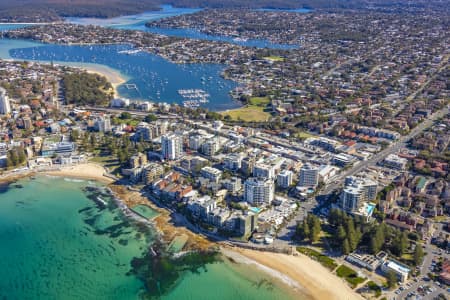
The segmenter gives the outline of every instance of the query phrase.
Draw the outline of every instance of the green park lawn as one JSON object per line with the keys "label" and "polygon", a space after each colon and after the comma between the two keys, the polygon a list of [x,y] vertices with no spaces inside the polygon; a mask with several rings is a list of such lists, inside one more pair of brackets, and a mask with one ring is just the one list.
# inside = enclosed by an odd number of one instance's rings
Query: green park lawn
{"label": "green park lawn", "polygon": [[249,100],[249,104],[255,106],[265,106],[269,104],[270,103],[270,99],[267,97],[251,97]]}
{"label": "green park lawn", "polygon": [[354,288],[359,284],[365,281],[365,279],[361,277],[358,277],[356,272],[352,269],[344,265],[342,265],[337,268],[336,273],[339,277],[343,278]]}
{"label": "green park lawn", "polygon": [[267,121],[270,119],[271,115],[267,112],[264,111],[264,107],[252,105],[251,105],[240,108],[226,111],[220,113],[224,116],[230,116],[232,120],[238,121],[240,120],[246,122],[262,122]]}

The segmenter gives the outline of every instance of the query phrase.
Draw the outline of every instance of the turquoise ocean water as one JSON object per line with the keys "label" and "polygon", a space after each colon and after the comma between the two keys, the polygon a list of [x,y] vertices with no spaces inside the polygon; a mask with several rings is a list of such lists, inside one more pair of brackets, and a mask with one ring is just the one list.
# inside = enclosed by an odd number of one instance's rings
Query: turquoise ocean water
{"label": "turquoise ocean water", "polygon": [[[4,185],[0,187],[0,286],[0,299],[16,300],[59,299],[81,299],[85,300],[96,299],[171,299],[175,300],[192,299],[247,299],[252,300],[303,299],[299,295],[295,295],[283,284],[247,265],[239,265],[220,258],[208,260],[203,256],[192,256],[185,259],[171,259],[157,241],[153,230],[146,226],[140,226],[124,217],[101,185],[90,182],[41,176],[34,179],[23,179],[8,186]],[[147,254],[150,245],[160,254],[158,260]],[[97,196],[108,202],[106,206],[99,202]]]}

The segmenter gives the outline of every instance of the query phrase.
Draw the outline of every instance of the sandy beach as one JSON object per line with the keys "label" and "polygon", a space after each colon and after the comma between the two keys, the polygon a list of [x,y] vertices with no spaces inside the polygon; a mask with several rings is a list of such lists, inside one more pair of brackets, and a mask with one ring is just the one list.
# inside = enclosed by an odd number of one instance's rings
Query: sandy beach
{"label": "sandy beach", "polygon": [[296,290],[300,289],[314,299],[321,300],[325,299],[330,300],[359,300],[364,299],[355,292],[341,279],[334,275],[324,267],[317,262],[301,254],[297,256],[268,252],[264,252],[239,248],[230,248],[226,247],[222,251],[225,255],[240,263],[244,263],[256,265],[260,269],[266,272],[272,276],[279,279]]}
{"label": "sandy beach", "polygon": [[[297,256],[252,250],[235,247],[224,246],[221,253],[238,263],[252,265],[276,279],[282,282],[307,298],[320,300],[324,299],[331,300],[359,300],[363,299],[342,280],[317,262],[301,254]],[[214,245],[203,237],[193,233],[183,226],[173,224],[169,212],[154,205],[138,192],[129,190],[122,186],[109,185],[114,192],[129,208],[139,204],[147,204],[159,212],[159,216],[153,220],[164,239],[168,242],[178,235],[187,234],[189,238],[187,249],[206,249]],[[104,176],[105,172],[103,167],[94,163],[86,163],[69,167],[56,171],[43,172],[48,175],[84,179],[96,180],[110,185],[114,180]]]}
{"label": "sandy beach", "polygon": [[54,171],[43,172],[43,174],[54,176],[67,177],[82,179],[96,180],[103,183],[109,184],[115,181],[108,177],[104,176],[105,172],[103,167],[93,163],[84,163],[80,164]]}
{"label": "sandy beach", "polygon": [[121,84],[123,84],[128,81],[119,73],[119,72],[107,67],[99,65],[98,66],[94,65],[94,66],[81,67],[84,69],[88,72],[100,75],[105,76],[112,86],[114,91],[114,97],[119,97],[118,88]]}

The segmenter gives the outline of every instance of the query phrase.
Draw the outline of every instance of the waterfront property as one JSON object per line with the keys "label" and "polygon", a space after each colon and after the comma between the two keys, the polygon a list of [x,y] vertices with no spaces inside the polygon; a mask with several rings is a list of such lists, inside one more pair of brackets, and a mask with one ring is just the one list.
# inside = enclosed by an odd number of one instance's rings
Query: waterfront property
{"label": "waterfront property", "polygon": [[[71,17],[66,19],[66,21],[75,24],[104,26],[117,29],[130,30],[136,30],[154,33],[169,36],[203,40],[225,42],[248,47],[280,49],[294,49],[298,47],[297,45],[291,45],[278,43],[274,43],[264,39],[244,39],[223,35],[218,35],[206,34],[195,28],[174,28],[152,27],[147,27],[145,23],[166,18],[190,14],[200,11],[202,9],[182,8],[175,8],[170,5],[162,5],[162,10],[158,11],[152,11],[139,14],[108,19],[82,18]],[[308,10],[294,10],[297,12],[308,12]]]}
{"label": "waterfront property", "polygon": [[403,283],[407,281],[409,276],[409,274],[411,271],[409,268],[400,263],[393,260],[388,260],[381,265],[381,268],[382,272],[386,273],[391,271],[394,272],[400,282]]}

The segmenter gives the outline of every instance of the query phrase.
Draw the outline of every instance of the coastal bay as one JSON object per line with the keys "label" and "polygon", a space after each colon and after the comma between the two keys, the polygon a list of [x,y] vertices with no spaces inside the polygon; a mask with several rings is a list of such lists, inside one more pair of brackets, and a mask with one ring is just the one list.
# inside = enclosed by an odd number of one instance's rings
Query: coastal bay
{"label": "coastal bay", "polygon": [[337,277],[319,263],[301,254],[297,256],[288,255],[279,253],[265,252],[253,250],[236,248],[230,249],[226,248],[221,251],[228,256],[239,262],[249,265],[256,265],[262,270],[268,273],[283,279],[288,284],[295,289],[304,289],[309,293],[312,299],[347,300],[361,300],[363,298],[355,292],[341,279]]}
{"label": "coastal bay", "polygon": [[223,110],[236,108],[241,105],[232,99],[228,92],[237,86],[236,82],[222,78],[224,66],[219,64],[178,64],[170,62],[159,56],[144,52],[129,53],[133,48],[128,45],[61,45],[45,44],[28,41],[0,39],[0,58],[62,64],[63,65],[79,67],[105,75],[116,87],[118,95],[134,100],[173,103],[182,104],[185,99],[177,92],[182,89],[201,89],[210,95],[208,103],[201,105],[212,110]]}
{"label": "coastal bay", "polygon": [[26,178],[11,184],[0,194],[0,235],[4,241],[0,250],[1,255],[8,258],[0,261],[0,290],[3,296],[9,299],[130,299],[142,290],[142,283],[136,278],[126,275],[130,268],[129,261],[135,256],[140,256],[146,250],[146,246],[153,238],[150,231],[143,233],[128,229],[128,221],[123,218],[116,207],[102,207],[88,198],[83,189],[98,187],[95,183],[83,182],[79,180],[39,176],[34,179]]}
{"label": "coastal bay", "polygon": [[[182,264],[183,269],[177,270],[176,280],[166,282],[160,281],[160,291],[149,290],[138,275],[134,275],[132,262],[146,253],[148,245],[155,244],[154,229],[133,225],[132,221],[123,215],[111,199],[106,196],[103,185],[94,182],[64,177],[49,177],[40,175],[34,178],[25,178],[8,185],[0,194],[1,237],[8,240],[0,250],[1,254],[10,259],[0,261],[0,273],[3,279],[0,283],[0,291],[9,291],[2,295],[12,299],[38,299],[42,298],[75,299],[139,299],[146,295],[162,299],[229,299],[235,297],[243,299],[308,299],[307,295],[288,290],[283,282],[253,268],[248,268],[224,258],[219,258],[208,263]],[[96,197],[101,197],[107,204],[95,201]],[[80,174],[67,174],[80,178]],[[153,273],[145,273],[148,278]]]}

